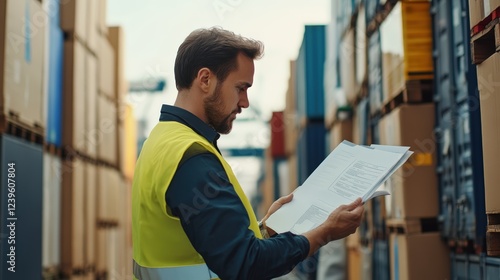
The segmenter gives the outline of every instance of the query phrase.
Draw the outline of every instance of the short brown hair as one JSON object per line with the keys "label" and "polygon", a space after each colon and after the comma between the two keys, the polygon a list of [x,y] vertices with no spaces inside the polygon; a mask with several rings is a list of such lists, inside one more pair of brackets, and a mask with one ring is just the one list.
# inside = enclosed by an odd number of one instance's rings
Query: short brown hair
{"label": "short brown hair", "polygon": [[226,79],[230,72],[237,69],[237,56],[240,52],[252,59],[259,59],[263,54],[263,46],[262,42],[244,37],[218,27],[214,27],[207,29],[197,29],[190,34],[179,47],[176,58],[174,67],[174,71],[177,90],[189,89],[199,70],[205,67],[214,72],[218,80],[222,82]]}

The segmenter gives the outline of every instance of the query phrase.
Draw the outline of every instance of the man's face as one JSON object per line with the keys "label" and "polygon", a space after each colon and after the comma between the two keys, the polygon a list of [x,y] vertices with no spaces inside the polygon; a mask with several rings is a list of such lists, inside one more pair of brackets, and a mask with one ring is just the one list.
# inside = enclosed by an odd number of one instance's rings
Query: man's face
{"label": "man's face", "polygon": [[237,58],[238,68],[229,74],[224,82],[218,82],[212,94],[205,99],[204,107],[208,122],[216,131],[222,134],[227,134],[231,131],[233,122],[236,118],[236,115],[242,111],[242,108],[247,108],[249,104],[247,93],[247,89],[253,84],[254,66],[253,60],[241,54],[239,54]]}

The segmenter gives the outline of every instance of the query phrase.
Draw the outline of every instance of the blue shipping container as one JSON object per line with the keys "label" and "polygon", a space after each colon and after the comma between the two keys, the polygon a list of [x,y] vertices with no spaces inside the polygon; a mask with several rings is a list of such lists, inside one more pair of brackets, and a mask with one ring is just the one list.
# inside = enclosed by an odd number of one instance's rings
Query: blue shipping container
{"label": "blue shipping container", "polygon": [[62,92],[63,62],[64,50],[63,52],[64,38],[63,32],[59,26],[59,0],[50,0],[48,3],[49,11],[48,38],[48,55],[47,59],[48,67],[48,76],[46,102],[46,133],[45,138],[46,142],[53,144],[60,147],[62,143],[62,136],[61,132],[62,128]]}
{"label": "blue shipping container", "polygon": [[307,178],[325,158],[325,152],[326,142],[325,144],[326,132],[324,122],[311,122],[303,129],[299,136],[297,147],[298,178],[299,182],[299,186],[302,185]]}
{"label": "blue shipping container", "polygon": [[451,38],[450,25],[451,27],[451,19],[449,15],[451,7],[451,2],[448,0],[435,0],[432,4],[431,10],[433,25],[433,52],[436,86],[434,98],[436,104],[438,120],[440,118],[450,110],[452,106],[451,76],[452,66],[450,46]]}
{"label": "blue shipping container", "polygon": [[463,280],[467,279],[474,280],[479,280],[483,279],[481,271],[482,271],[482,265],[481,256],[477,255],[455,254],[453,253],[449,255],[451,259],[452,279],[457,280]]}
{"label": "blue shipping container", "polygon": [[[457,210],[459,222],[458,227],[458,239],[463,240],[474,240],[479,249],[484,249],[485,245],[486,226],[486,219],[483,168],[481,137],[480,128],[480,120],[474,121],[472,115],[476,115],[476,120],[481,117],[475,112],[469,110],[469,106],[466,102],[461,104],[457,109],[458,116],[455,130],[456,160],[457,188]],[[473,129],[480,130],[473,133]],[[471,126],[479,126],[474,128]]]}
{"label": "blue shipping container", "polygon": [[472,64],[469,35],[470,30],[468,12],[468,1],[451,1],[452,5],[453,46],[453,85],[457,124],[455,128],[456,160],[456,172],[458,179],[457,201],[459,205],[458,214],[464,225],[458,228],[464,228],[463,232],[459,231],[459,239],[475,240],[477,250],[485,248],[486,222],[484,195],[484,186],[481,121],[480,106],[477,79],[476,66]]}
{"label": "blue shipping container", "polygon": [[297,113],[300,118],[305,117],[308,119],[324,119],[324,87],[323,83],[325,54],[325,32],[326,30],[324,25],[306,25],[303,40],[299,52],[296,64],[296,83]]}
{"label": "blue shipping container", "polygon": [[[437,130],[443,135],[438,143],[440,162],[438,169],[441,178],[440,185],[442,195],[441,204],[441,217],[445,225],[443,235],[453,240],[466,241],[473,241],[476,251],[484,250],[486,222],[484,202],[484,188],[481,127],[479,100],[477,88],[476,67],[471,62],[469,39],[469,33],[468,2],[463,0],[459,1],[445,0],[433,0],[432,5],[434,40],[434,58],[437,82],[435,92],[435,97],[437,112]],[[456,231],[454,235],[446,231],[448,222]],[[449,169],[453,169],[448,174],[443,174]],[[455,215],[448,215],[452,210]],[[449,188],[455,188],[452,192]]]}
{"label": "blue shipping container", "polygon": [[484,275],[483,279],[486,280],[498,280],[500,277],[500,258],[488,257],[485,258],[484,267]]}
{"label": "blue shipping container", "polygon": [[43,166],[42,147],[8,135],[1,135],[1,155],[2,169],[1,173],[2,183],[0,198],[0,208],[1,226],[0,233],[2,237],[1,242],[2,253],[0,257],[0,279],[40,279],[42,274],[42,198]]}
{"label": "blue shipping container", "polygon": [[456,202],[456,190],[455,157],[451,134],[453,133],[451,121],[451,116],[447,115],[446,118],[437,118],[436,121],[440,123],[435,129],[437,149],[437,172],[439,183],[439,194],[441,198],[440,203],[440,214],[439,218],[441,225],[441,235],[451,241],[457,241],[457,229],[458,225],[455,200]]}
{"label": "blue shipping container", "polygon": [[389,248],[389,244],[388,239],[374,239],[373,243],[372,264],[372,269],[373,279],[380,280],[390,280],[390,263]]}

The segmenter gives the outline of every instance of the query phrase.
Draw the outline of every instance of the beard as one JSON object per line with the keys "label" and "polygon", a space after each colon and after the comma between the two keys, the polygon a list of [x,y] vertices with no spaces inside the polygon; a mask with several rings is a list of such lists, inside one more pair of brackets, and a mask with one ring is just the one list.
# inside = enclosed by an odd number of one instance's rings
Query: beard
{"label": "beard", "polygon": [[220,99],[221,91],[221,83],[217,83],[213,96],[206,98],[204,104],[204,108],[208,123],[210,125],[220,134],[227,134],[231,131],[232,127],[232,123],[234,119],[232,119],[232,115],[239,112],[239,110],[236,110],[227,115],[223,113],[225,109],[221,98]]}

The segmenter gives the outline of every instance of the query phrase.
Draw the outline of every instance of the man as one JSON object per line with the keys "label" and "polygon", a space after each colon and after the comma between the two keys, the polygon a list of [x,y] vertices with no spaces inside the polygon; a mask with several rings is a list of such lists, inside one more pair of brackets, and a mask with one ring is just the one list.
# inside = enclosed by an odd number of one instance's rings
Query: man
{"label": "man", "polygon": [[[219,28],[197,30],[191,33],[179,47],[174,68],[178,95],[174,106],[163,105],[159,122],[152,131],[144,145],[137,163],[133,185],[132,209],[133,215],[134,275],[137,279],[268,279],[288,273],[298,263],[318,250],[320,246],[353,233],[358,226],[363,212],[360,199],[333,212],[325,223],[303,235],[295,235],[289,232],[264,239],[260,232],[267,230],[264,223],[260,228],[250,204],[231,169],[218,150],[216,142],[220,133],[229,134],[237,114],[249,106],[247,91],[252,85],[254,72],[254,59],[259,59],[263,52],[263,44]],[[264,220],[281,206],[293,199],[290,195],[276,201],[271,207]]]}

